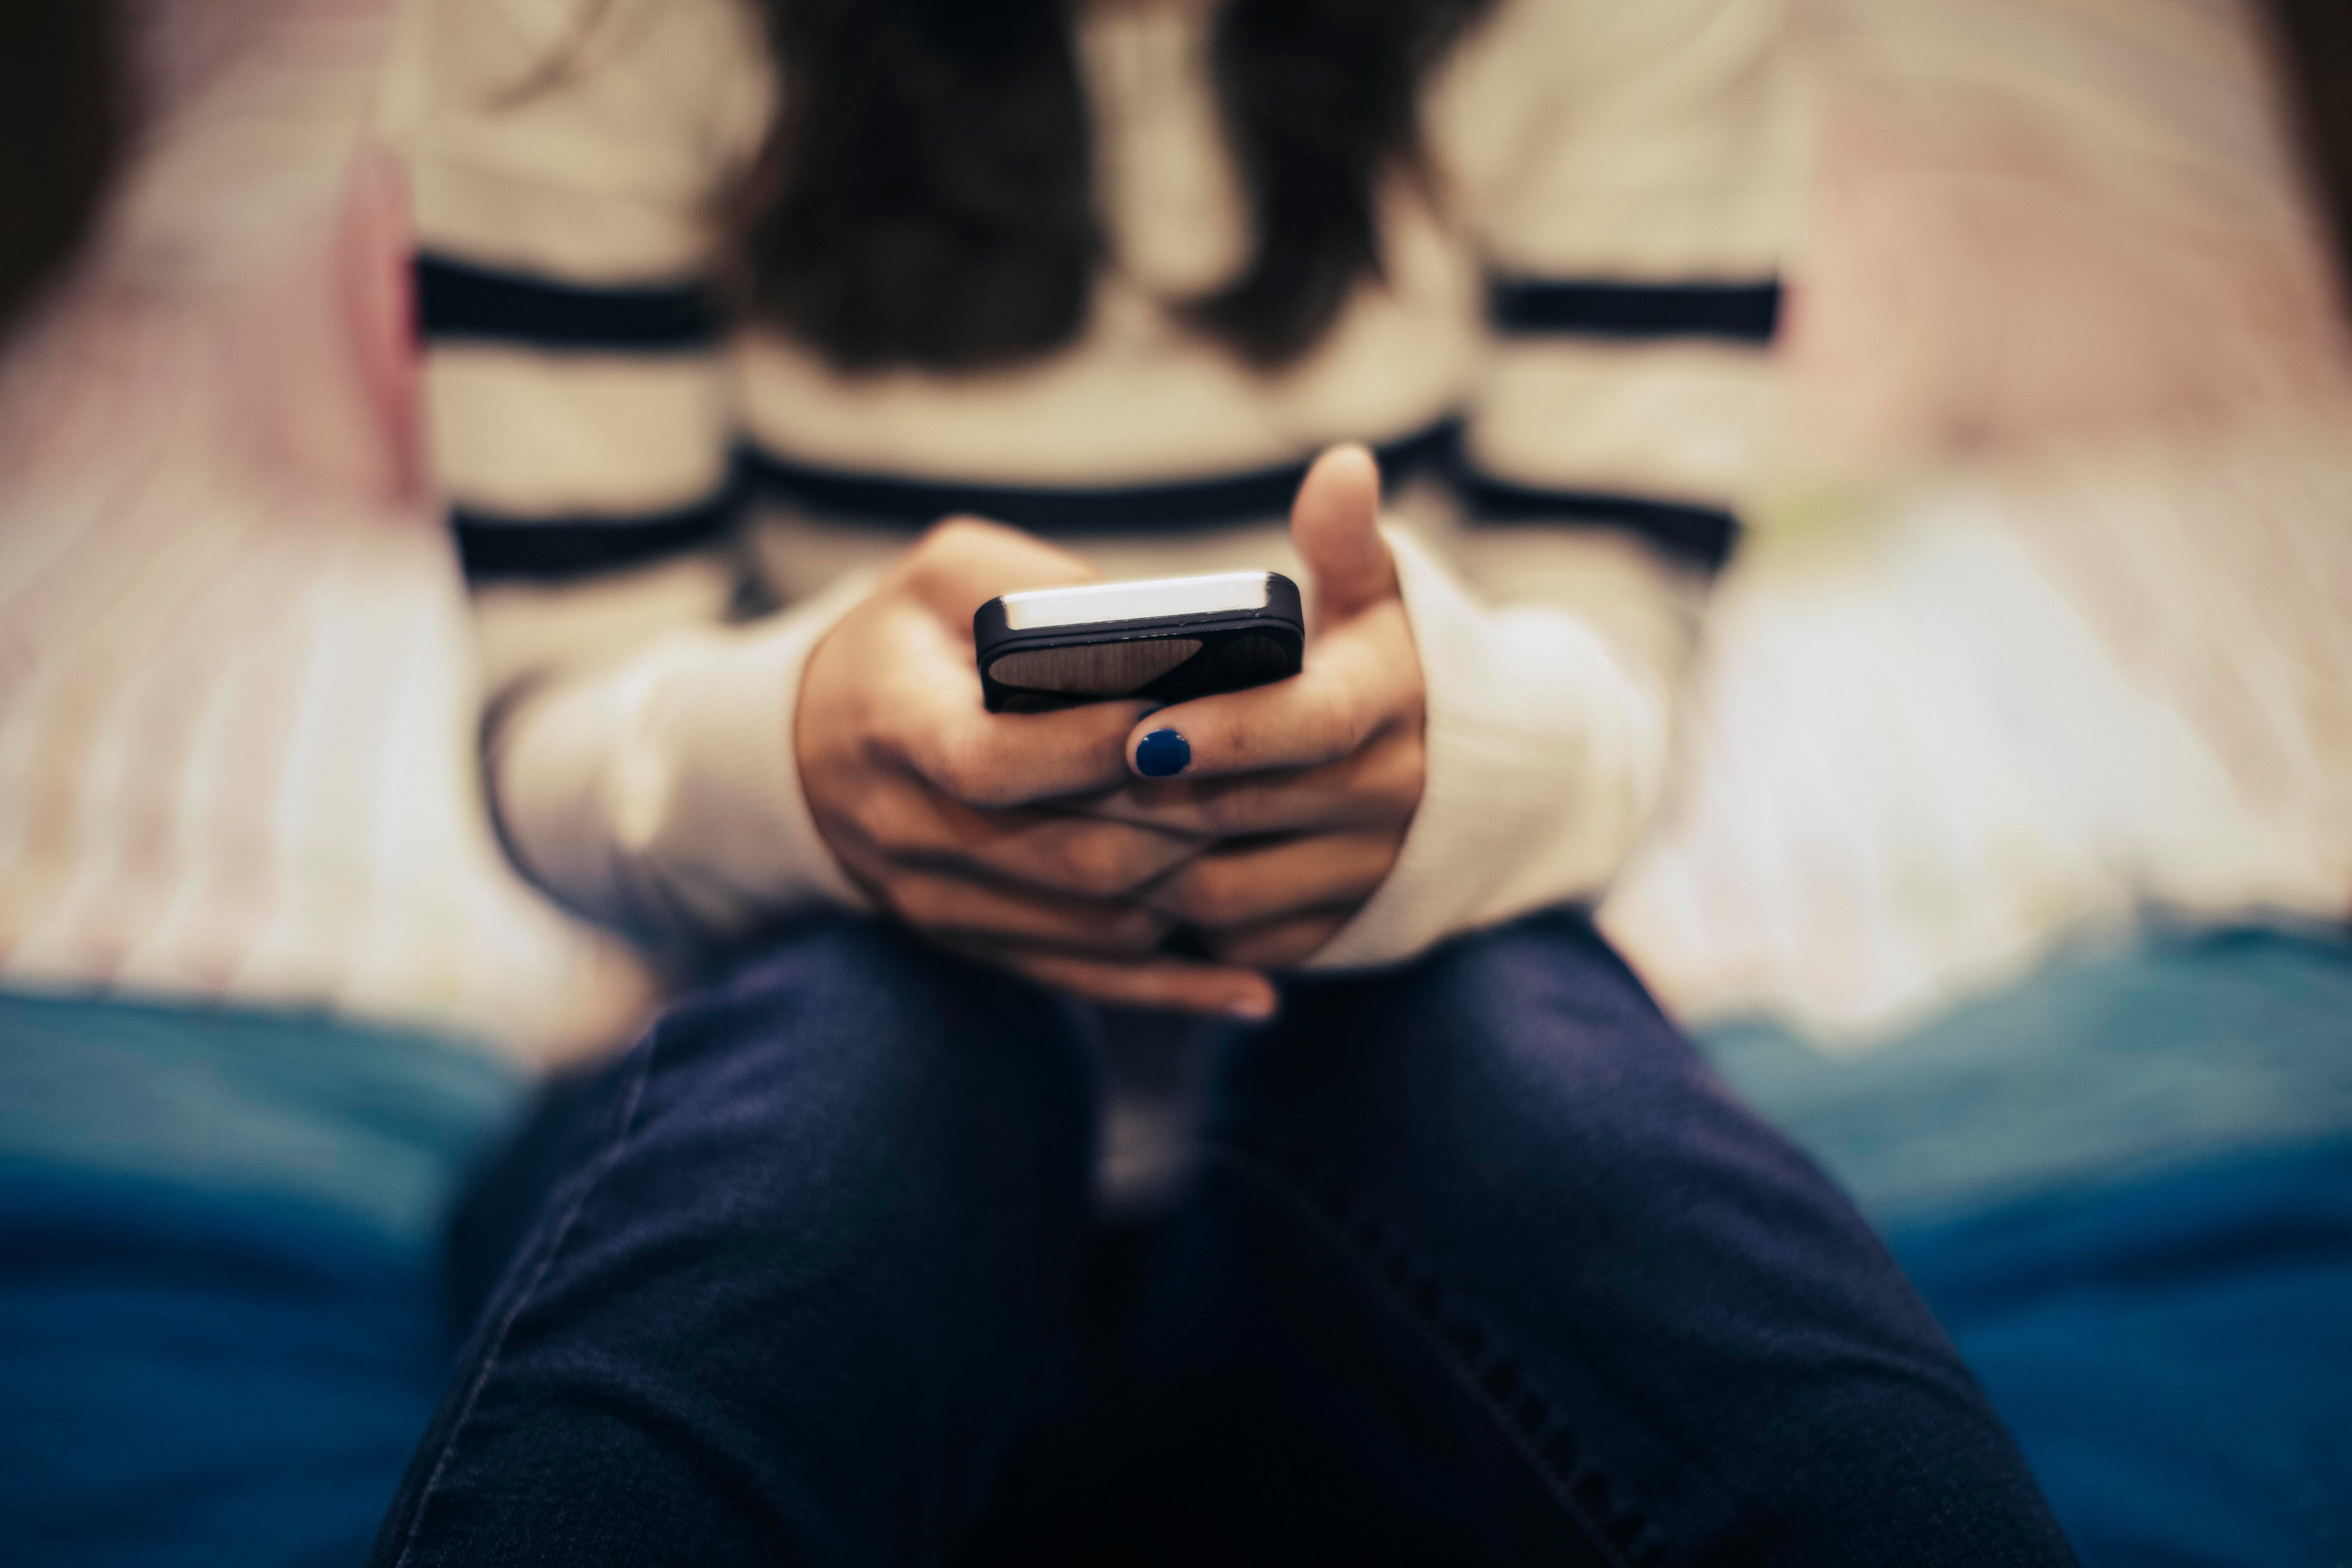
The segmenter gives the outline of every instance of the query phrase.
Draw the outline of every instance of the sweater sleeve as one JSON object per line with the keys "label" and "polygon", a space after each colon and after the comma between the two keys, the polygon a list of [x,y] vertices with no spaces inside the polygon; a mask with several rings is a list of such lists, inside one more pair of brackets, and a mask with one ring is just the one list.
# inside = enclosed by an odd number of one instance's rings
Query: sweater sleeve
{"label": "sweater sleeve", "polygon": [[748,584],[738,539],[730,346],[709,286],[714,196],[765,121],[767,85],[749,7],[707,0],[606,6],[591,0],[419,0],[406,10],[383,97],[386,132],[411,171],[418,238],[416,275],[433,463],[475,605],[486,691],[483,756],[488,800],[512,859],[561,902],[658,951],[721,940],[803,904],[856,899],[808,818],[791,744],[802,668],[819,637],[863,590],[856,581],[752,622],[732,623]]}
{"label": "sweater sleeve", "polygon": [[1735,543],[1737,503],[1754,475],[1771,418],[1780,276],[1799,153],[1779,0],[1649,0],[1641,5],[1560,1],[1519,7],[1498,47],[1559,63],[1527,110],[1516,150],[1483,185],[1477,221],[1490,272],[1486,363],[1466,413],[1462,468],[1468,521],[1442,554],[1391,533],[1427,693],[1425,791],[1394,868],[1372,900],[1313,962],[1321,970],[1398,963],[1448,937],[1553,904],[1595,901],[1633,847],[1666,778],[1678,681],[1694,640],[1706,583]]}

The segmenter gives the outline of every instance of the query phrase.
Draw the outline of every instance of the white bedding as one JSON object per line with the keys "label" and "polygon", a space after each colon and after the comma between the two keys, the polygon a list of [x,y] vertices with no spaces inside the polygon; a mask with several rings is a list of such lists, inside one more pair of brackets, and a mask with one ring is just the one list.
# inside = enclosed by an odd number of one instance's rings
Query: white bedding
{"label": "white bedding", "polygon": [[2150,908],[2213,918],[2261,910],[2329,920],[2352,912],[2352,411],[2338,420],[2268,425],[2194,443],[2147,443],[1921,482],[1869,508],[1844,531],[1761,535],[1722,584],[1712,615],[1676,799],[1607,904],[1603,922],[1670,1004],[1693,1021],[1743,1012],[1776,1013],[1829,1041],[1858,1044],[1958,993],[2012,976],[2059,941],[2123,929]]}
{"label": "white bedding", "polygon": [[1781,355],[1790,374],[1782,470],[1714,608],[1679,796],[1606,907],[1608,927],[1686,1016],[1774,1011],[1851,1046],[1968,987],[1997,983],[2066,936],[2122,928],[2150,904],[2216,915],[2266,909],[2341,919],[2352,886],[2352,362],[2325,236],[2288,136],[2263,16],[2252,0],[1797,0],[1818,110],[1818,181]]}
{"label": "white bedding", "polygon": [[[1677,798],[1603,915],[1666,1000],[1692,1018],[1770,1009],[1846,1042],[2020,967],[2065,934],[2124,924],[2150,901],[2220,914],[2259,906],[2340,917],[2352,877],[2352,401],[2316,228],[2284,151],[2256,33],[2242,0],[1796,0],[1818,68],[1822,174],[1811,247],[1795,279],[1788,471],[1715,605]],[[416,473],[394,286],[401,247],[362,177],[347,181],[385,0],[279,0],[258,23],[240,0],[180,1],[151,29],[168,132],[86,279],[0,376],[0,984],[299,1004],[457,1028],[537,1055],[610,1037],[643,997],[633,967],[520,886],[488,840],[469,773],[470,676],[459,589]]]}

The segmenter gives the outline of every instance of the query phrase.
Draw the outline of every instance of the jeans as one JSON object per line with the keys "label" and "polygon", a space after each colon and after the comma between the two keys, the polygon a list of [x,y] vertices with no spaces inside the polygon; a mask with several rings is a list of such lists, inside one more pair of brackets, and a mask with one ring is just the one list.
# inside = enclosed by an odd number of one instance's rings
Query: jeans
{"label": "jeans", "polygon": [[376,1563],[1455,1563],[2000,1565],[2074,1561],[2021,1460],[1940,1331],[1852,1206],[1805,1158],[1733,1101],[1581,916],[1560,911],[1447,945],[1399,973],[1290,985],[1273,1026],[1228,1032],[1195,1170],[1180,1202],[1152,1219],[1106,1230],[1091,1208],[1095,1072],[1065,1003],[869,922],[814,922],[674,1012],[572,1104],[570,1149],[478,1323],[375,1545]]}

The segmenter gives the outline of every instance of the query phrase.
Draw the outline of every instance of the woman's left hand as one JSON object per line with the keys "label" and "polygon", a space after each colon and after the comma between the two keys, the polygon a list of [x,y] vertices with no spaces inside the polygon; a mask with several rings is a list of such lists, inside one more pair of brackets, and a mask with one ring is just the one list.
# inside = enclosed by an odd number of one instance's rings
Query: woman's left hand
{"label": "woman's left hand", "polygon": [[1318,625],[1299,675],[1273,684],[1170,706],[1140,720],[1126,742],[1135,782],[1087,803],[1087,814],[1218,839],[1219,845],[1142,889],[1142,902],[1197,931],[1213,957],[1257,970],[1295,965],[1314,954],[1359,910],[1390,872],[1423,793],[1424,685],[1391,551],[1378,531],[1381,476],[1370,452],[1352,444],[1327,450],[1311,468],[1292,507],[1292,539],[1307,570]]}

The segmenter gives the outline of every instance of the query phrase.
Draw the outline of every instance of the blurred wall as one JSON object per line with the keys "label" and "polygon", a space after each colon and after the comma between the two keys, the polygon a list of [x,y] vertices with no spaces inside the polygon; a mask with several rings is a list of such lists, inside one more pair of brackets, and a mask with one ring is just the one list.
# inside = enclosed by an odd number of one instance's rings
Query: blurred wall
{"label": "blurred wall", "polygon": [[629,1029],[646,992],[634,961],[559,914],[517,879],[490,839],[476,783],[472,646],[462,590],[419,464],[405,197],[398,166],[367,135],[391,0],[141,0],[124,9],[139,115],[125,165],[85,252],[0,358],[0,984],[15,990],[98,992],[301,1006],[442,1028],[535,1057],[590,1048]]}
{"label": "blurred wall", "polygon": [[1792,391],[1785,481],[1800,489],[1837,487],[1924,465],[2007,457],[2157,431],[2189,432],[2340,400],[2352,375],[2325,222],[2310,199],[2260,0],[1798,0],[1794,14],[1819,111],[1818,172],[1786,350]]}

